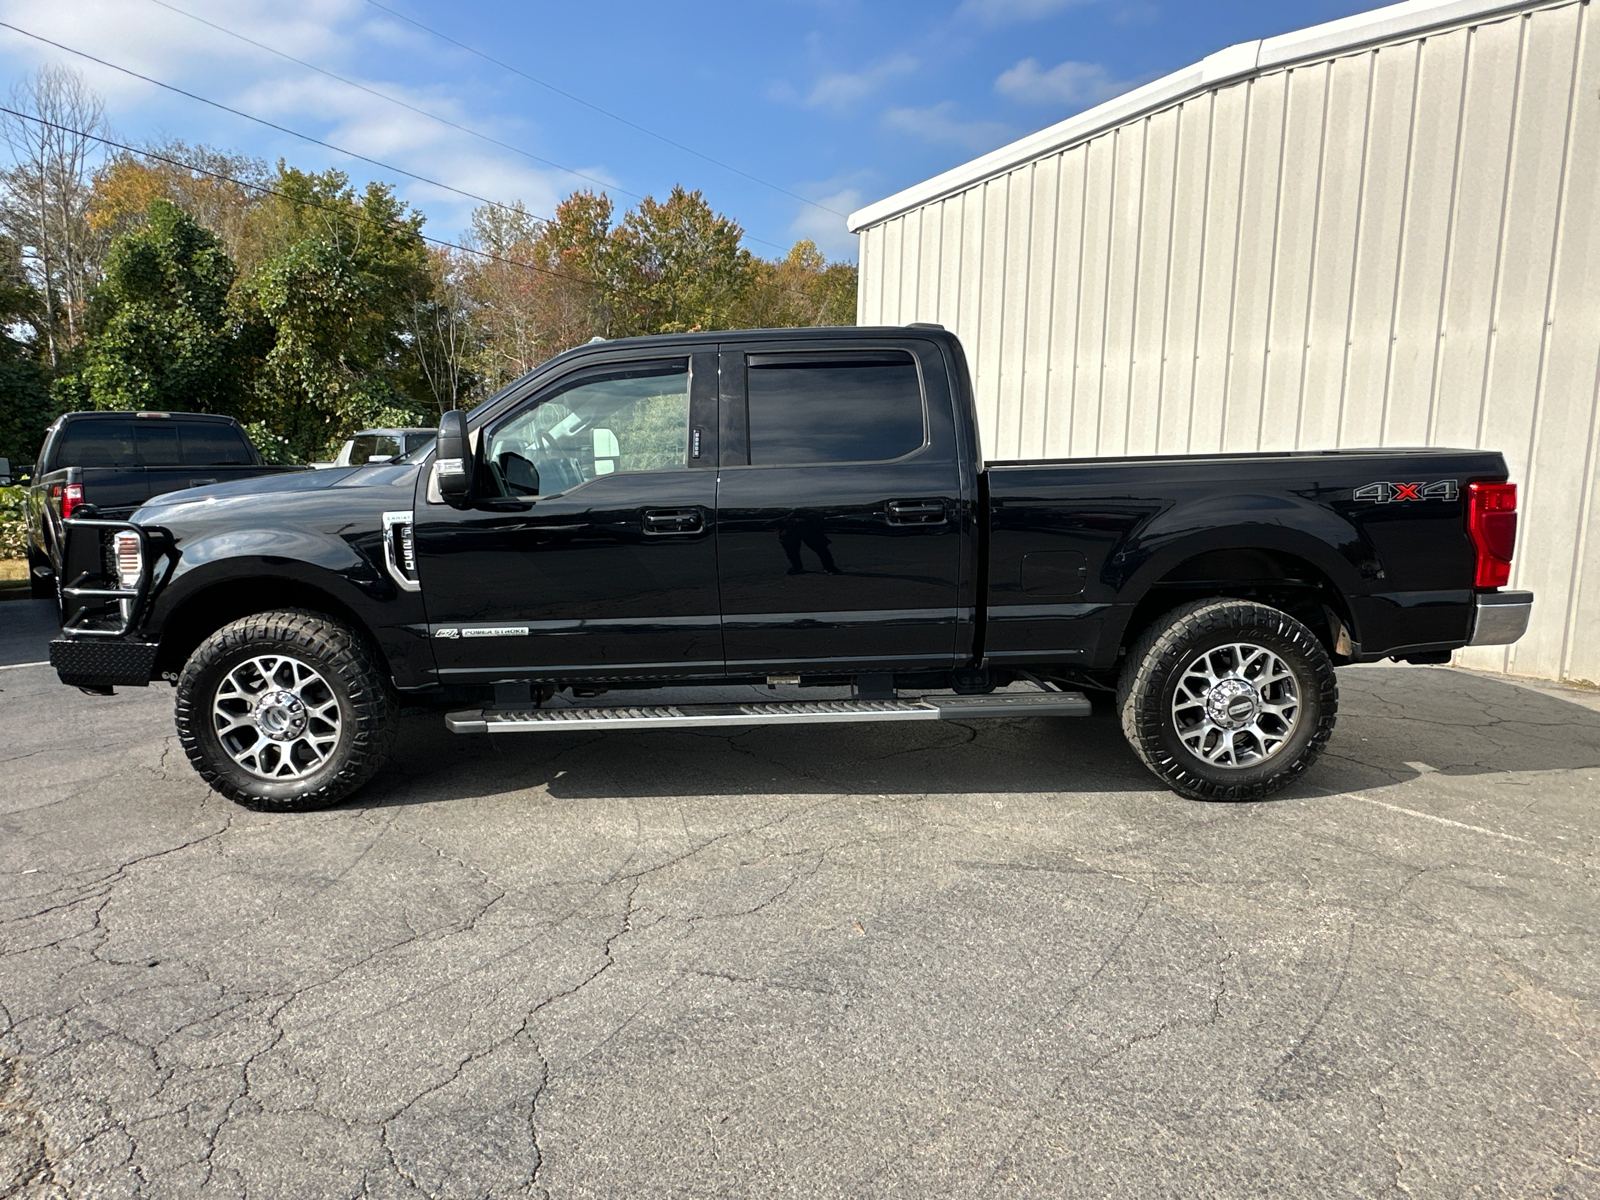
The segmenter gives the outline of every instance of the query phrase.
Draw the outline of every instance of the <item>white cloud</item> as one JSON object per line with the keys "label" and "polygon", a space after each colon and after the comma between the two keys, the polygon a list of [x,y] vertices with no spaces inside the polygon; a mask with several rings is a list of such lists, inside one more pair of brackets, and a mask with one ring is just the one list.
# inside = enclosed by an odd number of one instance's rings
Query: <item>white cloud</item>
{"label": "white cloud", "polygon": [[964,0],[958,10],[959,15],[971,17],[988,26],[995,26],[1042,19],[1069,8],[1092,2],[1094,0]]}
{"label": "white cloud", "polygon": [[946,101],[926,108],[891,108],[884,113],[882,123],[888,129],[910,135],[932,143],[953,144],[974,152],[986,151],[1004,143],[1013,135],[1010,127],[1001,123],[988,121],[958,121],[953,115],[956,109],[954,102]]}
{"label": "white cloud", "polygon": [[836,214],[848,214],[861,206],[863,195],[859,188],[846,187],[826,195],[812,196],[817,205],[803,205],[790,227],[790,234],[797,240],[809,237],[830,260],[856,260],[858,253],[858,237],[847,230],[844,217]]}
{"label": "white cloud", "polygon": [[826,108],[836,112],[844,112],[877,91],[893,78],[913,73],[919,65],[916,59],[904,53],[899,53],[859,72],[844,72],[827,74],[819,77],[805,97],[804,102],[807,107]]}
{"label": "white cloud", "polygon": [[1062,105],[1083,107],[1096,104],[1129,90],[1136,82],[1114,79],[1104,65],[1069,60],[1045,71],[1037,58],[1026,58],[1002,73],[995,81],[994,91],[1020,103],[1034,105]]}
{"label": "white cloud", "polygon": [[[430,118],[304,69],[182,15],[144,2],[89,0],[43,6],[35,0],[0,0],[0,17],[50,39],[326,141],[502,203],[522,200],[534,213],[549,213],[562,195],[594,184],[464,134]],[[383,16],[360,0],[170,0],[180,8],[411,104],[508,142],[538,149],[525,128],[513,130],[475,115],[459,89],[414,87],[366,76],[373,43],[436,52],[418,31]],[[347,172],[357,187],[386,171],[272,132],[16,34],[0,29],[0,60],[15,79],[44,62],[57,62],[79,71],[106,100],[109,119],[125,140],[137,142],[156,129],[228,149],[240,147],[315,169],[331,165]],[[400,176],[389,176],[401,196],[427,211],[431,235],[449,238],[466,225],[474,200]],[[606,168],[576,164],[577,170],[609,180],[614,174]]]}

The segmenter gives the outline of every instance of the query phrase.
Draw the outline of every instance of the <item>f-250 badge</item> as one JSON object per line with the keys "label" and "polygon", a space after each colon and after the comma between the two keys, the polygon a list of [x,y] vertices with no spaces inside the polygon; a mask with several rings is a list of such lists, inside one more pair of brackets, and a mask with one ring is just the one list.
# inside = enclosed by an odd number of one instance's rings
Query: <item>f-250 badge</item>
{"label": "f-250 badge", "polygon": [[1455,479],[1430,482],[1374,482],[1356,489],[1353,493],[1353,500],[1383,504],[1402,502],[1436,500],[1453,501],[1458,498],[1458,485]]}

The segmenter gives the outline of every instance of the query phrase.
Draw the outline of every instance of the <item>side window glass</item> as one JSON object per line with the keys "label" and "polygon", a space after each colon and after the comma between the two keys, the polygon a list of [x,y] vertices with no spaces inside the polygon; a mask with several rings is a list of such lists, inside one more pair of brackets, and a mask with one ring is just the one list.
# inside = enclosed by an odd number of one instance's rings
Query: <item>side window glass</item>
{"label": "side window glass", "polygon": [[750,355],[747,384],[750,461],[754,466],[883,461],[899,458],[920,448],[925,442],[924,406],[917,368],[909,353],[874,352],[857,355],[818,356],[812,361],[788,355]]}
{"label": "side window glass", "polygon": [[373,435],[362,435],[353,439],[351,451],[349,458],[349,465],[364,465],[370,459],[371,455],[378,452],[376,448],[377,438]]}
{"label": "side window glass", "polygon": [[586,378],[543,398],[496,429],[489,439],[484,460],[502,495],[549,495],[566,491],[606,474],[681,469],[688,467],[690,401],[687,364],[681,361],[668,364],[650,364]]}

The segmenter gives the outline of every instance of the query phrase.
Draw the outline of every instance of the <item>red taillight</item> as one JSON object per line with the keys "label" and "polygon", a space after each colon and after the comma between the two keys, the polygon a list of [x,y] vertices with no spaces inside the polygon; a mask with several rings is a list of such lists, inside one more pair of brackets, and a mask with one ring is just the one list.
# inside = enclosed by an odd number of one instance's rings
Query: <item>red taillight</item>
{"label": "red taillight", "polygon": [[75,509],[83,503],[83,488],[81,484],[67,484],[61,494],[62,504],[62,518],[67,519],[71,517]]}
{"label": "red taillight", "polygon": [[1506,483],[1470,483],[1468,487],[1468,529],[1477,550],[1475,586],[1482,588],[1502,587],[1509,581],[1517,527],[1517,485]]}

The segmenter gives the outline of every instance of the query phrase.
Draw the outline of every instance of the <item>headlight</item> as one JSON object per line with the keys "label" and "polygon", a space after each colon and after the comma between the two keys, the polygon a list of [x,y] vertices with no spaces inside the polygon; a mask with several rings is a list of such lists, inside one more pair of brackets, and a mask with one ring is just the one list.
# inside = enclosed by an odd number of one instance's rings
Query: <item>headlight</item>
{"label": "headlight", "polygon": [[142,574],[142,541],[138,534],[128,530],[123,530],[116,533],[112,539],[113,553],[120,588],[131,590],[137,587]]}

